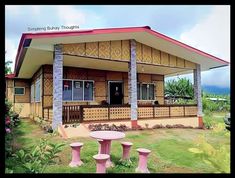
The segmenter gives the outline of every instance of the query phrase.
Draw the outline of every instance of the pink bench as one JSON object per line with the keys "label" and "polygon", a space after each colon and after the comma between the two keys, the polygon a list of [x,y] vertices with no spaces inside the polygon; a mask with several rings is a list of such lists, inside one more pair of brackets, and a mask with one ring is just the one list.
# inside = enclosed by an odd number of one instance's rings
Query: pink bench
{"label": "pink bench", "polygon": [[130,142],[121,142],[122,148],[123,146],[123,152],[121,161],[122,160],[126,160],[130,161],[130,152],[131,146],[134,144]]}
{"label": "pink bench", "polygon": [[107,154],[96,154],[98,155],[94,155],[93,157],[96,161],[96,173],[106,173],[106,164],[107,160],[111,157]]}
{"label": "pink bench", "polygon": [[70,167],[74,167],[81,166],[83,163],[80,158],[80,152],[81,148],[83,145],[83,143],[79,142],[74,142],[76,143],[71,143],[70,145],[72,149],[72,160],[69,165]]}
{"label": "pink bench", "polygon": [[147,158],[151,151],[147,149],[143,148],[140,148],[136,150],[139,152],[139,159],[138,166],[135,171],[137,172],[144,173],[150,173],[147,167]]}

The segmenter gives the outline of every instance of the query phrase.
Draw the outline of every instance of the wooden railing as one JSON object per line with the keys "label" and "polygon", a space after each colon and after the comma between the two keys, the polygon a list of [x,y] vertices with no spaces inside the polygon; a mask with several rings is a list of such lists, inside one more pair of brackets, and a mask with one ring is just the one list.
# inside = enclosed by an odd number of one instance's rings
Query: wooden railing
{"label": "wooden railing", "polygon": [[[91,121],[118,120],[125,120],[130,119],[130,105],[82,105],[84,106],[80,106],[80,117],[81,115],[80,121]],[[176,117],[183,117],[196,116],[197,114],[197,105],[139,105],[138,108],[138,119],[149,118],[157,118]]]}
{"label": "wooden railing", "polygon": [[[70,123],[74,123],[86,121],[96,121],[119,120],[126,120],[130,119],[130,105],[63,105],[63,114],[62,118],[63,124]],[[138,105],[138,119],[151,118],[159,118],[180,117],[188,117],[197,115],[197,105]],[[44,118],[52,121],[53,113],[52,107],[44,107],[43,110]]]}
{"label": "wooden railing", "polygon": [[81,118],[80,106],[78,105],[64,105],[63,108],[62,120],[63,124],[70,123],[81,122],[81,120],[82,116]]}

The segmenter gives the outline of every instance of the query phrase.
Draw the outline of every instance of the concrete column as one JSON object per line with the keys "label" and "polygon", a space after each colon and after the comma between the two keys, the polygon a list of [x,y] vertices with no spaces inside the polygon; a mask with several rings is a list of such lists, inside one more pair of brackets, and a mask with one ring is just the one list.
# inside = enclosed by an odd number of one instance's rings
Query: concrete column
{"label": "concrete column", "polygon": [[129,88],[129,92],[128,92],[130,96],[131,112],[131,122],[132,128],[137,128],[137,118],[138,113],[137,108],[138,110],[137,101],[137,72],[136,55],[136,42],[135,40],[131,40],[131,56],[129,68],[129,73],[130,77],[128,78]]}
{"label": "concrete column", "polygon": [[194,69],[194,92],[197,103],[198,110],[197,114],[199,123],[199,127],[201,128],[203,127],[202,112],[202,104],[201,89],[201,68],[200,64],[197,64],[196,67],[196,69]]}
{"label": "concrete column", "polygon": [[54,52],[53,71],[53,113],[52,128],[53,130],[58,128],[59,125],[62,124],[62,94],[63,90],[62,86],[63,80],[63,61],[62,46],[60,45],[55,45],[54,48]]}

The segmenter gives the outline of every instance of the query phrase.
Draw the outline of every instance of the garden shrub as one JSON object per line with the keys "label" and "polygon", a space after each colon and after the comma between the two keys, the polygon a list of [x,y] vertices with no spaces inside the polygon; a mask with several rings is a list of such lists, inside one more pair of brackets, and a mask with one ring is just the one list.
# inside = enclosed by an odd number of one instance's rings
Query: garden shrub
{"label": "garden shrub", "polygon": [[[200,135],[195,142],[196,144],[194,148],[190,148],[189,151],[201,157],[205,163],[210,165],[214,167],[218,170],[219,173],[230,173],[230,150],[229,146],[223,144],[219,144],[218,143],[217,148],[213,146],[207,141],[205,136],[204,135]],[[225,134],[223,135],[229,136],[229,132],[224,129],[224,124],[220,123],[218,125],[217,123],[213,129],[213,132],[216,133]]]}
{"label": "garden shrub", "polygon": [[16,113],[10,108],[12,108],[12,104],[6,98],[5,101],[5,133],[5,158],[10,157],[12,154],[13,147],[12,149],[13,132],[14,128],[18,126],[20,122],[19,116],[20,115]]}
{"label": "garden shrub", "polygon": [[62,143],[49,143],[47,139],[41,139],[39,144],[34,146],[33,147],[32,149],[27,151],[22,149],[16,152],[14,155],[16,159],[17,163],[17,165],[25,170],[25,173],[43,173],[48,165],[56,163],[54,159],[58,158],[58,153],[60,153],[61,152],[63,147],[66,144]]}

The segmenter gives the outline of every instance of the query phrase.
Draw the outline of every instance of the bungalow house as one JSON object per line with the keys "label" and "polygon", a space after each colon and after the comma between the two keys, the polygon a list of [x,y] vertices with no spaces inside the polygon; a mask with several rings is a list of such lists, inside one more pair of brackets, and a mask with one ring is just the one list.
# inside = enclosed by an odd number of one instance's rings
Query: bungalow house
{"label": "bungalow house", "polygon": [[[178,117],[179,120],[185,117],[190,117],[196,121],[199,127],[203,125],[202,116],[201,83],[201,71],[207,70],[223,66],[228,65],[228,62],[182,43],[153,30],[147,26],[142,27],[114,28],[72,31],[35,33],[26,33],[22,34],[17,53],[15,64],[14,74],[6,75],[6,96],[13,104],[15,110],[21,110],[21,116],[26,117],[40,117],[51,122],[52,128],[56,128],[59,124],[63,123],[112,120],[130,120],[132,127],[137,127],[137,120],[146,118],[167,119],[170,124],[172,119]],[[194,90],[197,103],[193,105],[169,105],[164,103],[164,77],[171,76],[193,72],[194,80]]]}

